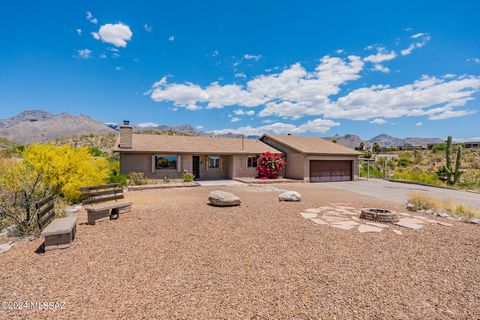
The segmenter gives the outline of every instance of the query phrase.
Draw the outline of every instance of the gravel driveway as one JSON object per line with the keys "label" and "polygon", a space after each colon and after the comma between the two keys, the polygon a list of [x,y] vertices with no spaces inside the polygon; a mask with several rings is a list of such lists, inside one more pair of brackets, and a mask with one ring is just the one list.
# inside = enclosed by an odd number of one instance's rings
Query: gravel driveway
{"label": "gravel driveway", "polygon": [[347,182],[338,182],[319,185],[319,184],[312,185],[312,188],[316,186],[322,188],[329,187],[354,192],[360,194],[369,196],[394,202],[401,204],[405,203],[410,192],[423,192],[437,199],[468,205],[474,207],[480,208],[480,194],[478,193],[431,187],[411,184],[393,182],[377,179],[371,179],[369,180],[363,180]]}
{"label": "gravel driveway", "polygon": [[[382,207],[394,210],[403,210],[400,205],[336,188],[306,184],[276,185],[300,192],[305,200],[299,203],[278,202],[278,191],[247,186],[207,187],[129,192],[126,197],[134,203],[131,213],[122,214],[118,220],[100,222],[93,226],[85,225],[86,213],[80,212],[77,238],[70,248],[39,254],[34,253],[42,240],[24,241],[0,256],[0,301],[64,302],[62,310],[0,310],[0,319],[22,318],[93,319],[452,319],[476,319],[480,313],[480,227],[453,221],[452,227],[430,224],[416,231],[405,228],[400,236],[389,230],[378,233],[362,233],[318,225],[303,218],[300,214],[304,209],[343,203],[356,207]],[[243,200],[240,207],[218,208],[207,205],[208,192],[217,189],[233,192]]]}

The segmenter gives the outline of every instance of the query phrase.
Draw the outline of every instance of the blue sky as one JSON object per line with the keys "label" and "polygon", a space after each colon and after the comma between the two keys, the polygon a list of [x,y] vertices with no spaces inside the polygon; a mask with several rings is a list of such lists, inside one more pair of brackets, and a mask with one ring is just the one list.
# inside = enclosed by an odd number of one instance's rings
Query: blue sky
{"label": "blue sky", "polygon": [[9,117],[25,109],[38,108],[54,112],[84,113],[102,122],[118,122],[128,119],[135,123],[190,124],[207,131],[228,129],[249,134],[261,132],[289,133],[321,136],[352,133],[367,139],[382,132],[398,136],[443,137],[450,134],[464,138],[479,137],[480,59],[480,23],[478,19],[479,1],[404,1],[394,4],[383,1],[344,1],[340,4],[315,1],[244,1],[235,3],[226,1],[125,2],[113,1],[27,1],[19,4],[4,1],[0,5],[0,71],[0,118]]}

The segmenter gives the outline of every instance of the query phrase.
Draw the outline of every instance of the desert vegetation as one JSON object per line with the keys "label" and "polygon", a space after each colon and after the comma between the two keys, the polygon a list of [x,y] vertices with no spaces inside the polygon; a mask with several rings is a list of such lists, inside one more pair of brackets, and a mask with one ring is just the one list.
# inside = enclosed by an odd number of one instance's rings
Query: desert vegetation
{"label": "desert vegetation", "polygon": [[451,215],[458,216],[469,219],[474,218],[480,218],[480,210],[461,204],[457,204],[452,202],[444,201],[439,200],[431,197],[424,193],[420,192],[412,192],[408,198],[408,203],[410,204],[413,211],[430,210],[439,211],[444,211]]}
{"label": "desert vegetation", "polygon": [[[476,149],[463,149],[461,145],[453,146],[447,142],[446,144],[438,144],[431,150],[395,151],[390,151],[380,154],[369,151],[364,152],[364,157],[370,158],[370,177],[382,178],[384,177],[399,180],[413,181],[435,185],[452,187],[464,189],[480,190],[480,150]],[[367,174],[367,162],[361,162],[360,175],[366,178]]]}

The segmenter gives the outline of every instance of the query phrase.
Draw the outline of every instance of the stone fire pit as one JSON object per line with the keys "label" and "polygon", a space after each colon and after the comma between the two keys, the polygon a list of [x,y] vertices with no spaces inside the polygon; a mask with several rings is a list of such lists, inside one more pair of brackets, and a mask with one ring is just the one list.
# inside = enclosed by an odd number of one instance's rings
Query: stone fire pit
{"label": "stone fire pit", "polygon": [[390,211],[385,209],[373,208],[370,208],[366,209],[362,209],[361,211],[360,218],[363,219],[369,220],[386,223],[395,223],[399,221],[399,219],[396,213]]}

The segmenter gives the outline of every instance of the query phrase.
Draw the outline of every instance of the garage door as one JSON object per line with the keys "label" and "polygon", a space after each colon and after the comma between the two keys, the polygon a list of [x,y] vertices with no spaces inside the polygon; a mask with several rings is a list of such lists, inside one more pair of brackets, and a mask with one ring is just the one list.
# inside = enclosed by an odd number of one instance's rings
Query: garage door
{"label": "garage door", "polygon": [[327,182],[344,181],[348,181],[352,180],[352,161],[348,160],[310,160],[310,182]]}

